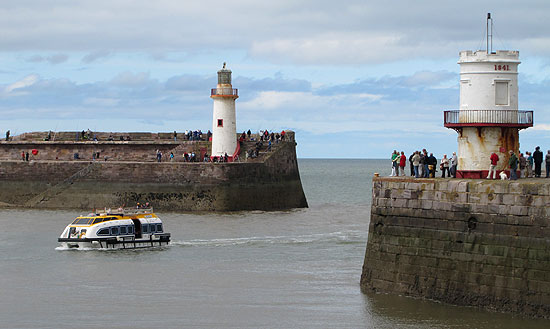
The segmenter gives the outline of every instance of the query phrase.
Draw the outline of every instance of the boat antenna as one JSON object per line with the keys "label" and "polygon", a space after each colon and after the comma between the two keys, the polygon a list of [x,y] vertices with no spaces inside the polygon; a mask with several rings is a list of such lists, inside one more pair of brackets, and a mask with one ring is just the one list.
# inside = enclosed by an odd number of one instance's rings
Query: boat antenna
{"label": "boat antenna", "polygon": [[487,13],[487,54],[491,54],[492,52],[493,44],[492,46],[493,40],[493,21],[491,17],[491,13]]}

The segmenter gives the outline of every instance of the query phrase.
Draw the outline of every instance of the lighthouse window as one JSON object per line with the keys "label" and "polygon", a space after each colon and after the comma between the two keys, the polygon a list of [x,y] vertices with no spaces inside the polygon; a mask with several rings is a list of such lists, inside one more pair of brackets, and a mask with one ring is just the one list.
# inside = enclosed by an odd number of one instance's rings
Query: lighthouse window
{"label": "lighthouse window", "polygon": [[498,105],[508,105],[509,103],[509,89],[508,82],[497,82],[499,81],[495,82],[495,104]]}
{"label": "lighthouse window", "polygon": [[218,119],[217,122],[217,126],[219,127],[223,127],[223,119]]}

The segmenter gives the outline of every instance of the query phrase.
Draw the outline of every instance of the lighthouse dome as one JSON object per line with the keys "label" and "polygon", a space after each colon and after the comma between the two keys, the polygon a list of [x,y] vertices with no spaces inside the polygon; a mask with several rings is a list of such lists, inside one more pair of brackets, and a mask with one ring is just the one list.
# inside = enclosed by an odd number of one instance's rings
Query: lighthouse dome
{"label": "lighthouse dome", "polygon": [[232,72],[230,69],[226,68],[226,64],[224,61],[223,66],[224,67],[217,72],[218,76],[218,83],[219,85],[226,84],[231,85],[231,76]]}

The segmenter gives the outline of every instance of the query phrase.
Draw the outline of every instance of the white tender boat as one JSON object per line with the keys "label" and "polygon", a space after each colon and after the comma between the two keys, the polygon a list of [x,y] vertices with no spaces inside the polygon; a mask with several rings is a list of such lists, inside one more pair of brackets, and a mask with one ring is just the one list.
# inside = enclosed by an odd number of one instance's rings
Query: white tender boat
{"label": "white tender boat", "polygon": [[105,209],[102,213],[92,213],[85,216],[79,216],[70,224],[66,228],[58,239],[62,246],[66,248],[91,248],[124,249],[144,248],[157,246],[168,245],[170,241],[170,233],[165,233],[162,221],[154,213],[152,208],[120,208],[115,211]]}

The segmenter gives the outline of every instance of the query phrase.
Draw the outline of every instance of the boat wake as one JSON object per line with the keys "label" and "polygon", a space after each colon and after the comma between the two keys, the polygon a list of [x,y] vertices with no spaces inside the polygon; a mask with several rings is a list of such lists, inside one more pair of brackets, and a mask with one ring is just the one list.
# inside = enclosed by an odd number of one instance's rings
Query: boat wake
{"label": "boat wake", "polygon": [[221,247],[225,246],[248,245],[293,244],[327,243],[346,244],[366,243],[367,232],[359,231],[344,231],[342,232],[337,232],[313,234],[290,236],[272,236],[254,237],[232,238],[206,239],[198,239],[183,241],[171,241],[169,245],[188,246],[196,247],[201,246]]}

